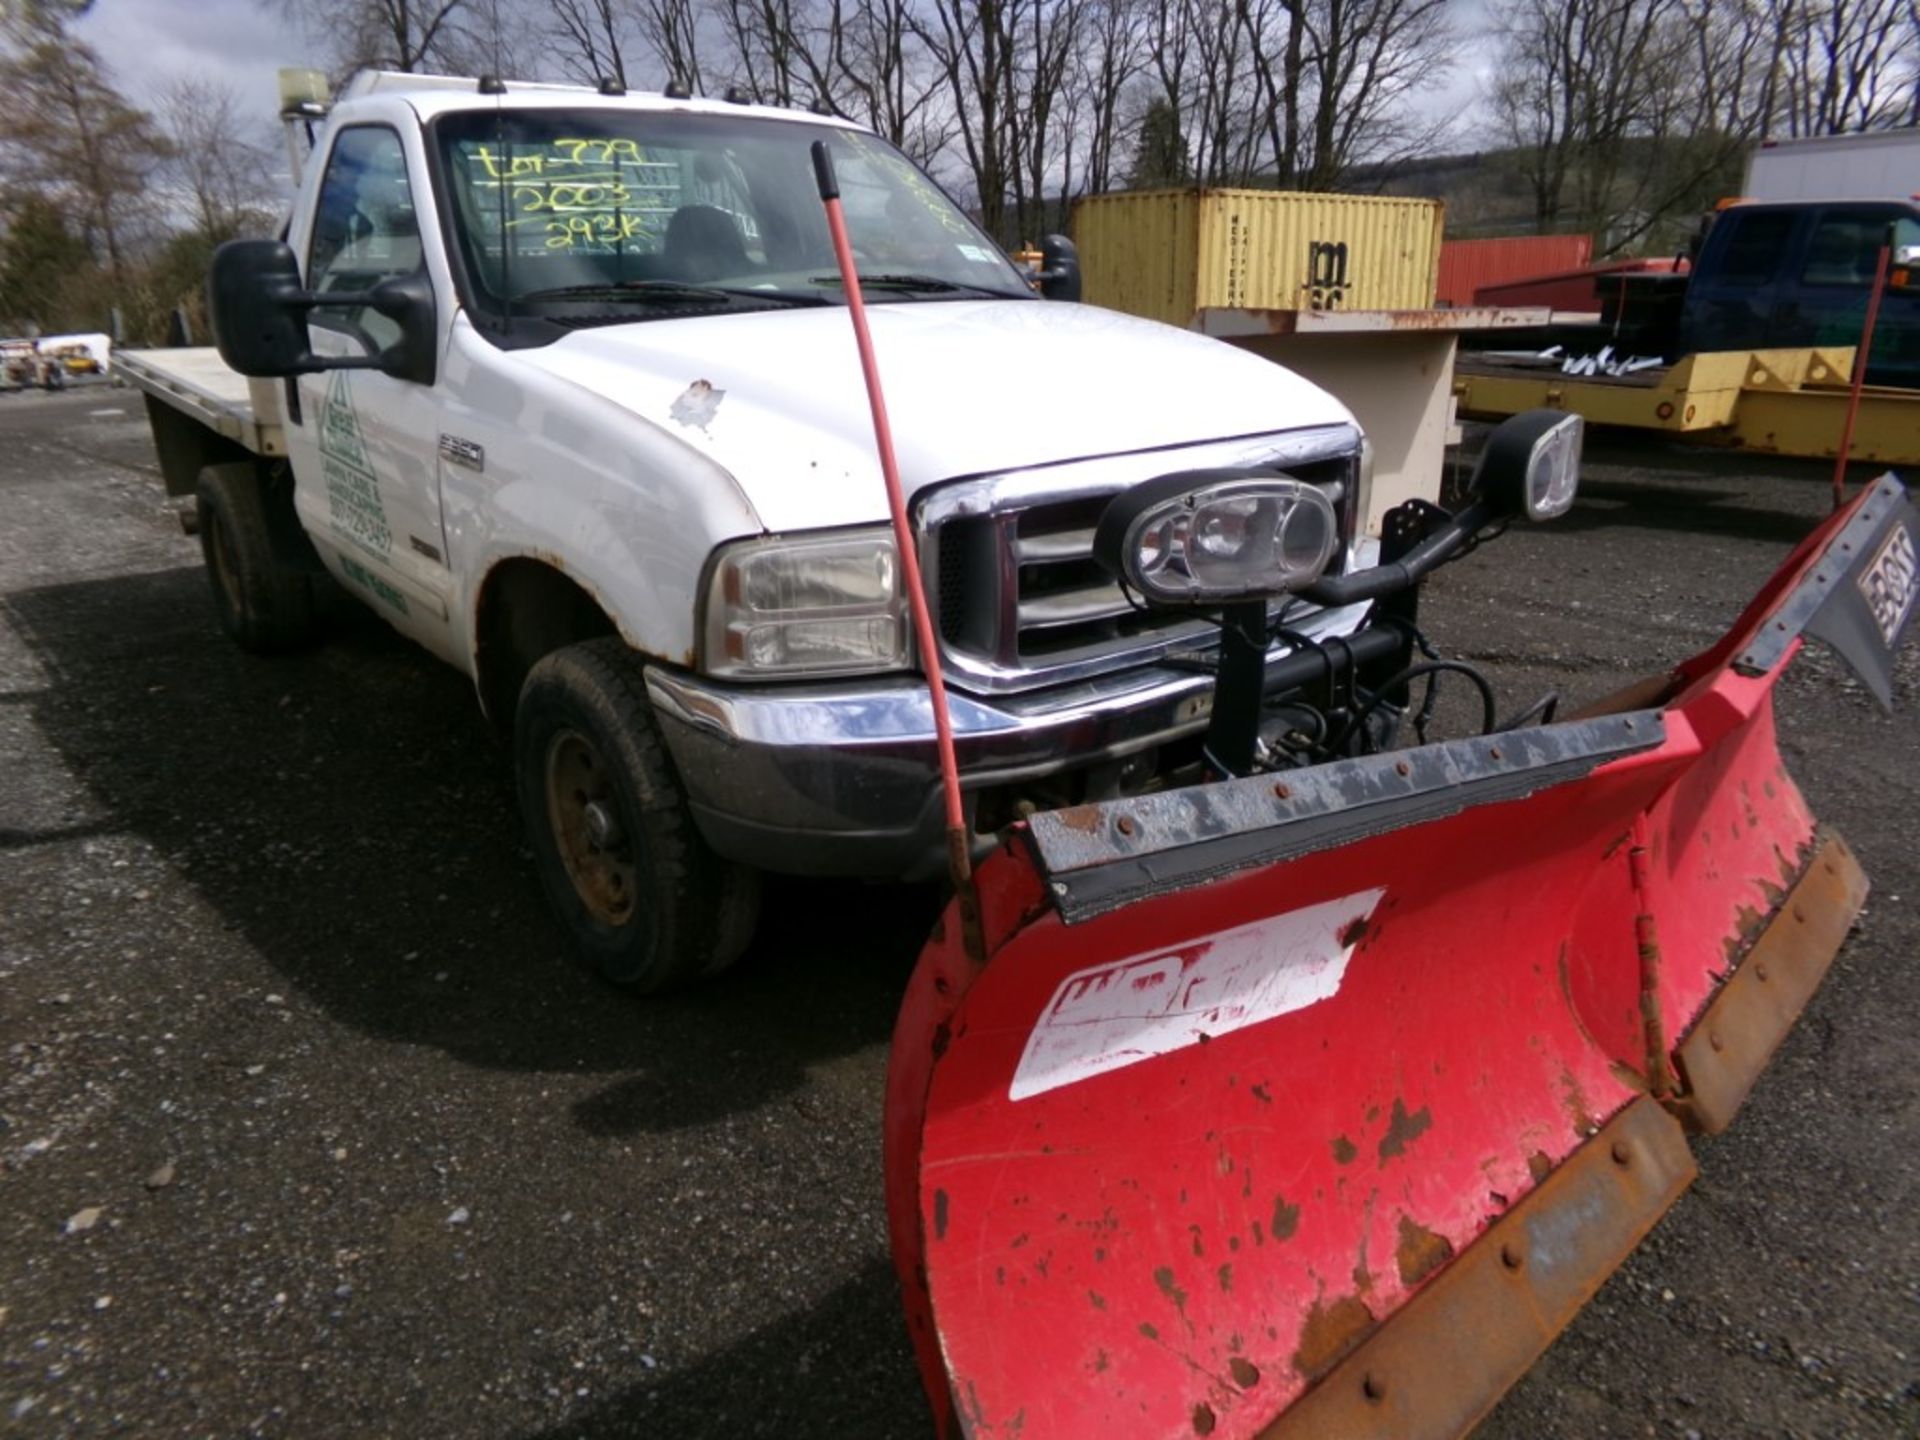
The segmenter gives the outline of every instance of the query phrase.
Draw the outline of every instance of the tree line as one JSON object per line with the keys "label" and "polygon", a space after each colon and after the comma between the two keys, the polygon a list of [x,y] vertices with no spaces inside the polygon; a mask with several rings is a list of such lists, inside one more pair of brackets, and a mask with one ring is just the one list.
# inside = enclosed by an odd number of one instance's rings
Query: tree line
{"label": "tree line", "polygon": [[[308,25],[341,66],[375,62],[408,68],[483,69],[651,84],[676,77],[709,94],[736,88],[772,104],[822,104],[887,136],[974,205],[987,228],[1010,242],[1058,225],[1073,198],[1112,190],[1189,183],[1325,190],[1384,183],[1397,160],[1468,142],[1527,194],[1532,229],[1600,231],[1605,251],[1661,240],[1676,220],[1735,184],[1755,141],[1920,123],[1920,0],[1486,0],[1476,8],[1454,0],[519,0],[269,0]],[[1434,118],[1422,100],[1466,51],[1492,58],[1490,94],[1477,116]]]}
{"label": "tree line", "polygon": [[[1487,0],[1478,8],[1452,0],[258,0],[301,25],[338,80],[360,67],[661,86],[667,79],[783,105],[817,105],[871,126],[927,167],[1008,244],[1060,228],[1079,195],[1188,183],[1324,190],[1389,185],[1396,163],[1449,146],[1485,151],[1479,166],[1523,198],[1528,229],[1596,231],[1606,253],[1663,245],[1714,194],[1730,191],[1755,140],[1920,123],[1920,0]],[[270,135],[253,136],[237,98],[198,78],[176,81],[149,111],[132,104],[72,24],[91,0],[40,0],[8,9],[0,44],[0,323],[98,327],[109,303],[119,306],[128,336],[152,339],[177,304],[195,305],[207,255],[222,238],[267,226],[281,202]],[[1465,51],[1492,59],[1489,95],[1471,116],[1435,116],[1427,95]]]}
{"label": "tree line", "polygon": [[15,10],[0,29],[0,314],[0,333],[94,331],[118,324],[127,341],[156,343],[164,337],[174,310],[184,304],[196,320],[202,313],[201,287],[212,249],[226,239],[270,230],[280,205],[269,138],[248,133],[256,123],[234,94],[201,77],[177,77],[163,88],[152,111],[130,104],[94,50],[70,34],[71,22],[87,5],[67,0]]}

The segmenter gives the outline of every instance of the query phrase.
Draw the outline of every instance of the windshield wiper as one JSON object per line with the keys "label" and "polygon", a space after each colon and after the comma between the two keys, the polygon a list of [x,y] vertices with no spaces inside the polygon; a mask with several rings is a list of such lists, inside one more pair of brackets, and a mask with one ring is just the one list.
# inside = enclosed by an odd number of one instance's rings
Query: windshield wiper
{"label": "windshield wiper", "polygon": [[797,305],[819,303],[817,297],[792,295],[772,290],[705,286],[665,280],[635,280],[593,282],[537,289],[514,296],[511,302],[516,305],[527,301],[604,298],[639,301],[645,303],[760,301],[775,304]]}
{"label": "windshield wiper", "polygon": [[[944,293],[962,292],[1000,298],[1023,298],[1017,294],[1000,288],[955,281],[931,275],[907,273],[890,274],[858,275],[861,289],[879,289],[905,292]],[[811,276],[809,283],[824,286],[841,286],[844,282],[838,274]]]}

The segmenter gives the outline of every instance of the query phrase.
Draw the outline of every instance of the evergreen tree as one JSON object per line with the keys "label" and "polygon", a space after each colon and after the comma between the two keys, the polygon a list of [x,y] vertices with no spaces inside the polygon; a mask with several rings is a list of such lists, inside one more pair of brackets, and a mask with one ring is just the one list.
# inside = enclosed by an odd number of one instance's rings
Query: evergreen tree
{"label": "evergreen tree", "polygon": [[1160,97],[1150,103],[1142,119],[1135,153],[1129,176],[1129,189],[1163,188],[1187,183],[1191,175],[1189,155],[1178,112],[1168,99]]}

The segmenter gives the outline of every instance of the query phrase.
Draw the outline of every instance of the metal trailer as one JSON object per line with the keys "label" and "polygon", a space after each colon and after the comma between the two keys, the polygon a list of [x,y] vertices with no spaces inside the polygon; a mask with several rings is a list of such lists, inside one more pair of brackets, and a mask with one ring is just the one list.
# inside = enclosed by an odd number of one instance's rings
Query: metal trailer
{"label": "metal trailer", "polygon": [[1765,141],[1752,153],[1742,194],[1749,200],[1780,201],[1905,198],[1920,192],[1920,125],[1866,133]]}
{"label": "metal trailer", "polygon": [[[1833,459],[1839,452],[1856,352],[1854,347],[1807,347],[1689,355],[1675,364],[1619,376],[1562,374],[1558,363],[1483,356],[1470,357],[1459,364],[1452,386],[1461,414],[1475,419],[1496,419],[1538,407],[1576,412],[1595,424],[1652,431],[1689,443],[1804,458]],[[1895,465],[1920,464],[1920,390],[1864,387],[1849,452],[1854,460]]]}

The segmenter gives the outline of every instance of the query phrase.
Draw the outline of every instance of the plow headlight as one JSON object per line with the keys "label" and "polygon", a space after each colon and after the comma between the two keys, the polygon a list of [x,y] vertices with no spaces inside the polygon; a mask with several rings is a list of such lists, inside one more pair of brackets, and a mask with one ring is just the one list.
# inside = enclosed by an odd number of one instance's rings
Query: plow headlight
{"label": "plow headlight", "polygon": [[705,603],[702,656],[706,673],[746,678],[859,673],[903,668],[908,660],[906,605],[892,532],[877,530],[747,540],[725,547],[712,565]]}
{"label": "plow headlight", "polygon": [[1339,543],[1339,523],[1330,499],[1317,487],[1283,477],[1189,473],[1159,477],[1124,492],[1108,503],[1095,533],[1094,556],[1151,604],[1200,605],[1292,592],[1310,585],[1322,575]]}
{"label": "plow headlight", "polygon": [[1581,416],[1550,410],[1532,410],[1510,417],[1494,429],[1483,451],[1474,487],[1503,513],[1537,522],[1555,519],[1571,509],[1577,490],[1584,422]]}

